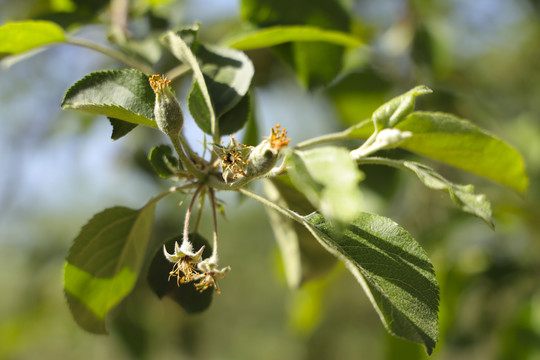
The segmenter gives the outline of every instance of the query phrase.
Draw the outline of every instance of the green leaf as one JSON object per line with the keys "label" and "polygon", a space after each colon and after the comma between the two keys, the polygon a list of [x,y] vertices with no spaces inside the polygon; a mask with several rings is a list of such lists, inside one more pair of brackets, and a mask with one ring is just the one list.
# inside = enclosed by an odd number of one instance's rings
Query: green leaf
{"label": "green leaf", "polygon": [[291,180],[295,187],[303,193],[311,203],[327,217],[340,223],[347,223],[353,220],[361,211],[361,195],[358,184],[364,177],[357,167],[356,163],[351,158],[348,151],[344,148],[326,146],[307,151],[292,153],[287,159],[287,167]]}
{"label": "green leaf", "polygon": [[232,134],[242,129],[246,124],[252,115],[252,97],[249,91],[233,108],[225,113],[218,119],[219,127],[219,131],[220,135],[227,135]]}
{"label": "green leaf", "polygon": [[490,227],[494,228],[490,203],[484,194],[475,194],[473,185],[457,185],[447,180],[431,168],[421,163],[409,161],[403,161],[403,166],[415,173],[422,182],[428,187],[437,190],[442,190],[447,192],[456,205],[460,207],[462,211],[475,215],[484,220]]}
{"label": "green leaf", "polygon": [[[198,109],[198,112],[192,114],[199,127],[203,130],[203,126],[210,129],[209,133],[213,135],[218,130],[216,116],[212,103],[205,79],[200,66],[191,48],[192,45],[200,46],[197,40],[198,27],[184,29],[176,32],[170,31],[165,34],[162,38],[162,42],[170,49],[174,56],[187,65],[193,70],[194,88],[196,83],[199,94],[193,95],[190,94],[196,90],[191,90],[187,100],[192,96],[196,96],[203,99],[204,108],[201,106],[208,114],[202,114],[203,109]],[[205,124],[203,120],[208,120]]]}
{"label": "green leaf", "polygon": [[385,76],[373,68],[368,67],[358,71],[352,72],[344,76],[330,86],[328,90],[343,123],[350,125],[357,124],[359,119],[370,118],[374,111],[383,103],[388,99],[388,95],[392,89],[393,83],[387,80]]}
{"label": "green leaf", "polygon": [[168,178],[176,175],[177,171],[179,168],[179,161],[173,154],[171,147],[167,145],[161,145],[152,148],[149,153],[148,158],[152,166],[158,175],[163,178]]}
{"label": "green leaf", "polygon": [[197,35],[195,31],[182,30],[176,33],[168,32],[163,40],[176,57],[190,66],[194,72],[194,83],[188,95],[188,107],[198,126],[206,133],[212,134],[212,122],[216,120],[220,135],[230,134],[242,128],[246,121],[249,113],[249,98],[246,98],[254,72],[253,63],[243,52],[228,48],[199,44],[190,38]]}
{"label": "green leaf", "polygon": [[[178,304],[189,314],[201,312],[207,309],[211,304],[214,292],[212,287],[200,293],[194,286],[193,283],[183,283],[177,284],[176,279],[172,278],[169,281],[169,274],[173,266],[164,256],[161,246],[156,252],[151,263],[148,274],[147,280],[150,286],[159,298],[168,297]],[[204,245],[203,258],[211,257],[212,248],[207,240],[199,234],[191,233],[190,239],[195,249],[199,249]],[[177,236],[164,243],[171,254],[173,252],[175,240],[180,244],[182,241],[182,236]]]}
{"label": "green leaf", "polygon": [[398,124],[402,120],[414,110],[416,96],[427,94],[433,91],[425,86],[421,85],[414,88],[404,94],[392,99],[381,106],[373,113],[372,117],[375,127],[379,130],[386,128],[391,128]]}
{"label": "green leaf", "polygon": [[407,170],[415,174],[422,182],[426,187],[447,192],[455,204],[463,211],[474,215],[484,220],[490,227],[494,228],[492,216],[491,205],[484,194],[475,194],[473,185],[460,185],[450,182],[430,167],[421,163],[410,161],[381,158],[368,158],[370,157],[359,160],[360,164],[376,164],[385,165]]}
{"label": "green leaf", "polygon": [[241,143],[250,146],[254,146],[258,145],[261,140],[260,131],[259,132],[258,122],[256,117],[257,111],[256,112],[257,105],[255,99],[256,99],[251,92],[247,92],[250,97],[250,111],[245,129],[243,138]]}
{"label": "green leaf", "polygon": [[[521,193],[525,192],[529,182],[525,169],[523,158],[515,148],[493,135],[466,120],[458,118],[450,114],[434,112],[422,112],[418,111],[410,114],[395,127],[400,130],[413,132],[413,136],[401,143],[400,147],[484,177],[509,187]],[[348,138],[368,138],[374,130],[373,124],[369,121],[363,121],[345,131]]]}
{"label": "green leaf", "polygon": [[396,127],[404,131],[411,131],[413,136],[402,143],[400,147],[443,162],[503,184],[523,194],[528,186],[528,179],[522,157],[516,149],[498,138],[467,121],[448,114],[425,112],[413,112]]}
{"label": "green leaf", "polygon": [[297,25],[293,26],[278,26],[262,29],[237,36],[231,39],[226,42],[227,46],[243,50],[255,49],[260,48],[269,47],[289,42],[323,42],[350,47],[357,47],[364,44],[361,40],[349,34],[339,31],[322,29],[314,26],[306,26]]}
{"label": "green leaf", "polygon": [[137,124],[153,127],[157,127],[154,118],[154,111],[155,95],[148,81],[148,76],[137,70],[111,70],[94,72],[75,83],[66,93],[62,105],[62,109],[75,109]]}
{"label": "green leaf", "polygon": [[64,289],[72,315],[78,324],[85,330],[95,333],[106,333],[105,319],[110,310],[126,297],[132,290],[139,276],[146,253],[153,222],[154,210],[154,202],[149,202],[146,206],[139,210],[122,207],[109,208],[94,216],[81,230],[70,249],[64,268]]}
{"label": "green leaf", "polygon": [[[242,0],[241,7],[241,16],[250,23],[260,28],[264,28],[280,26],[310,26],[328,31],[349,32],[351,22],[349,9],[344,6],[344,2],[340,0],[296,0],[292,5],[290,1],[280,0]],[[335,79],[341,70],[343,61],[343,46],[326,42],[327,38],[322,41],[315,42],[311,40],[299,42],[286,43],[273,47],[278,56],[295,70],[299,79],[306,87],[311,88],[318,86],[325,86]]]}
{"label": "green leaf", "polygon": [[294,65],[297,75],[301,82],[309,88],[320,86],[325,86],[332,82],[338,75],[342,68],[343,56],[344,50],[342,47],[326,43],[299,42],[292,45],[293,51]]}
{"label": "green leaf", "polygon": [[[334,267],[336,260],[315,242],[310,232],[301,224],[267,207],[266,208],[282,258],[287,283],[291,289],[297,289],[305,282],[321,276]],[[286,175],[263,182],[264,190],[270,200],[301,215],[312,213],[315,209],[303,194],[296,190]]]}
{"label": "green leaf", "polygon": [[47,21],[32,21],[11,22],[0,26],[0,57],[4,54],[17,54],[42,46],[66,41],[66,38],[63,29],[55,23]]}
{"label": "green leaf", "polygon": [[438,339],[438,320],[437,315],[439,299],[439,290],[433,267],[423,249],[406,231],[390,219],[375,214],[361,213],[343,233],[339,233],[319,213],[314,213],[304,218],[304,224],[327,250],[341,260],[352,273],[363,288],[386,329],[392,334],[424,345],[430,355]]}
{"label": "green leaf", "polygon": [[113,129],[112,132],[111,136],[111,140],[115,141],[126,135],[130,132],[135,128],[137,127],[137,124],[132,123],[117,119],[113,118],[109,118],[109,120]]}

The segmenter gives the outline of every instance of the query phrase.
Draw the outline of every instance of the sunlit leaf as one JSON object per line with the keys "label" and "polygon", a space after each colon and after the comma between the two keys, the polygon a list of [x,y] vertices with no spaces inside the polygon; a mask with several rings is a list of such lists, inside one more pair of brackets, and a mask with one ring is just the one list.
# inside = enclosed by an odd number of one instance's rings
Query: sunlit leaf
{"label": "sunlit leaf", "polygon": [[349,34],[333,30],[328,30],[312,26],[306,26],[296,25],[294,26],[279,26],[261,29],[256,31],[234,37],[226,42],[228,46],[242,50],[246,50],[273,46],[289,42],[322,42],[351,47],[361,46],[364,43],[359,39]]}
{"label": "sunlit leaf", "polygon": [[462,169],[485,177],[505,185],[524,194],[528,184],[528,180],[525,170],[523,159],[517,150],[502,140],[471,123],[448,114],[425,112],[413,112],[396,127],[401,130],[411,131],[414,135],[399,146],[425,156],[433,158]]}
{"label": "sunlit leaf", "polygon": [[[410,114],[395,127],[400,130],[413,132],[413,136],[401,143],[400,147],[484,177],[509,187],[523,194],[528,186],[528,180],[523,159],[517,150],[512,146],[468,121],[446,113],[428,112],[421,112],[417,111]],[[373,124],[369,121],[363,121],[345,131],[348,138],[367,138],[374,130]]]}
{"label": "sunlit leaf", "polygon": [[13,22],[0,26],[0,57],[4,54],[17,54],[42,46],[66,41],[66,38],[63,29],[55,23],[47,21],[37,21],[27,20],[29,21]]}
{"label": "sunlit leaf", "polygon": [[438,285],[433,268],[425,252],[415,240],[402,228],[390,219],[375,214],[363,213],[343,232],[339,232],[317,212],[304,218],[304,224],[327,250],[343,262],[363,288],[386,329],[392,334],[424,345],[430,355],[438,339],[438,308],[439,298]]}
{"label": "sunlit leaf", "polygon": [[[285,1],[263,0],[241,0],[241,15],[243,19],[260,28],[272,28],[276,26],[306,26],[324,29],[323,31],[333,31],[345,33],[349,33],[351,21],[350,16],[351,12],[346,7],[343,1],[337,0],[298,0],[293,3]],[[294,69],[300,81],[308,88],[327,85],[337,77],[343,65],[343,54],[344,46],[326,42],[327,38],[322,41],[297,41],[290,43],[285,43],[272,47],[273,51],[284,61]],[[283,42],[283,38],[279,39],[276,35],[275,39]],[[295,34],[300,37],[300,33]]]}
{"label": "sunlit leaf", "polygon": [[131,292],[139,276],[146,253],[153,222],[154,210],[153,202],[139,210],[122,207],[116,207],[107,209],[96,215],[85,225],[73,243],[66,260],[64,271],[64,289],[72,315],[78,324],[85,330],[95,333],[106,333],[105,319],[110,310],[114,307]]}
{"label": "sunlit leaf", "polygon": [[153,127],[157,126],[154,120],[154,111],[155,95],[148,81],[148,76],[137,70],[106,70],[92,73],[75,83],[66,93],[62,103],[62,109],[75,109],[133,123]]}
{"label": "sunlit leaf", "polygon": [[312,150],[292,153],[287,159],[287,167],[291,180],[297,189],[301,191],[313,205],[323,213],[327,218],[343,223],[347,223],[353,220],[360,212],[362,208],[361,194],[358,188],[359,181],[363,179],[363,174],[359,171],[355,162],[351,158],[348,151],[344,148],[326,146],[318,148]]}

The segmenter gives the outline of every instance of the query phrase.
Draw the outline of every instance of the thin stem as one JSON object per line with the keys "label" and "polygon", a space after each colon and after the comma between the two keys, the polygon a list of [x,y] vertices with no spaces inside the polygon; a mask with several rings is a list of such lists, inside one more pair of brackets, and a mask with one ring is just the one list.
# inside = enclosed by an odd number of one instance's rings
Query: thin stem
{"label": "thin stem", "polygon": [[148,65],[143,63],[129,57],[120,52],[113,49],[104,47],[98,44],[81,39],[75,38],[67,38],[66,43],[71,45],[83,47],[96,51],[111,57],[116,60],[121,62],[130,67],[138,69],[147,74],[151,74],[154,70]]}
{"label": "thin stem", "polygon": [[357,164],[362,165],[384,165],[410,171],[410,169],[403,165],[403,162],[399,160],[389,159],[390,158],[376,157],[364,157],[366,158],[361,158],[356,160]]}
{"label": "thin stem", "polygon": [[239,192],[260,202],[267,206],[296,221],[303,224],[305,222],[303,217],[295,212],[289,209],[284,208],[269,200],[247,190],[242,188],[237,190]]}
{"label": "thin stem", "polygon": [[218,246],[217,239],[218,230],[217,229],[217,214],[216,209],[217,205],[215,197],[215,193],[213,189],[210,189],[209,192],[210,206],[211,204],[213,219],[213,250],[212,257],[217,264],[217,256],[218,252],[217,250]]}
{"label": "thin stem", "polygon": [[344,130],[344,131],[328,134],[317,137],[301,142],[295,146],[295,149],[299,150],[318,145],[330,142],[333,142],[347,139],[348,130]]}
{"label": "thin stem", "polygon": [[355,125],[346,129],[342,131],[324,135],[317,137],[301,142],[295,146],[295,150],[300,150],[306,148],[330,142],[340,141],[355,138],[350,136],[356,129],[364,127],[367,123],[371,122],[371,119],[364,119]]}
{"label": "thin stem", "polygon": [[377,137],[378,132],[376,130],[360,147],[350,152],[350,156],[355,160],[368,156],[368,155],[377,151],[381,149],[380,147],[374,147],[372,146],[374,143]]}
{"label": "thin stem", "polygon": [[180,142],[184,150],[185,149],[187,151],[187,155],[191,158],[195,159],[199,162],[203,162],[203,160],[197,153],[192,150],[184,136],[181,134],[180,133],[179,138]]}
{"label": "thin stem", "polygon": [[162,199],[174,193],[191,188],[192,188],[196,185],[192,183],[191,183],[180,186],[170,187],[167,191],[163,192],[155,197],[149,200],[150,201],[146,204],[148,205],[152,205],[156,203]]}
{"label": "thin stem", "polygon": [[193,206],[197,197],[203,186],[199,186],[194,193],[189,206],[186,212],[184,222],[183,236],[183,240],[182,244],[186,244],[189,243],[189,227],[190,219],[193,208]]}
{"label": "thin stem", "polygon": [[206,179],[206,173],[195,166],[193,162],[185,153],[181,143],[180,137],[170,136],[171,143],[172,143],[182,163],[187,169],[188,171],[200,180]]}
{"label": "thin stem", "polygon": [[204,204],[205,192],[202,192],[199,198],[199,202],[197,211],[197,218],[195,219],[195,223],[193,228],[193,232],[198,232],[199,226],[201,221],[204,208]]}
{"label": "thin stem", "polygon": [[119,44],[123,45],[126,43],[128,35],[128,22],[129,0],[112,0],[110,4],[111,20],[111,34],[115,41]]}

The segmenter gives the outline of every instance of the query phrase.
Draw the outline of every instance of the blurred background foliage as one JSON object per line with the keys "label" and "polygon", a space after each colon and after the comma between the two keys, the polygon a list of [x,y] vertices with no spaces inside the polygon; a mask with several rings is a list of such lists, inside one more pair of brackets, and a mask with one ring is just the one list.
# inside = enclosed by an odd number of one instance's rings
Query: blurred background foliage
{"label": "blurred background foliage", "polygon": [[[425,189],[414,177],[387,168],[365,167],[367,178],[362,184],[366,210],[389,216],[403,226],[427,249],[441,286],[440,340],[431,359],[540,359],[540,187],[540,2],[536,0],[449,0],[328,1],[138,0],[49,0],[1,0],[0,23],[31,18],[52,20],[80,36],[103,44],[108,40],[165,69],[172,60],[143,35],[200,20],[203,40],[214,43],[246,27],[249,21],[265,26],[275,24],[274,15],[286,24],[308,24],[354,33],[370,46],[347,52],[335,47],[299,49],[310,56],[295,59],[300,50],[291,44],[271,50],[247,51],[256,65],[255,94],[261,135],[277,122],[288,129],[293,143],[330,131],[338,130],[369,116],[380,103],[416,85],[427,84],[435,93],[418,99],[418,109],[448,111],[484,127],[515,146],[524,157],[531,183],[525,197],[482,179],[435,163],[436,168],[454,182],[472,183],[493,202],[497,230],[493,231],[479,219],[457,212],[443,194]],[[156,131],[138,128],[126,138],[112,143],[107,119],[60,111],[59,105],[66,88],[90,71],[120,66],[106,57],[81,48],[57,46],[0,71],[0,105],[3,117],[0,138],[0,359],[62,358],[81,359],[181,358],[192,359],[426,359],[423,347],[388,336],[354,278],[339,266],[321,278],[307,283],[298,292],[287,289],[270,226],[261,205],[223,193],[227,218],[220,221],[222,261],[232,266],[232,273],[220,283],[222,291],[205,314],[187,315],[171,300],[160,301],[142,280],[132,295],[116,309],[109,324],[110,336],[96,336],[85,333],[72,321],[62,291],[62,267],[66,252],[79,227],[102,208],[117,205],[140,207],[152,195],[171,184],[148,173],[147,151],[164,140]],[[176,207],[181,198],[163,203],[158,212],[154,238],[158,241],[180,232],[182,219]],[[203,139],[189,120],[185,122],[190,141],[196,145]],[[179,83],[177,93],[184,98],[190,82]],[[344,71],[336,78],[335,60],[343,59]],[[210,229],[210,219],[204,219],[203,229]],[[415,156],[394,151],[391,155]]]}

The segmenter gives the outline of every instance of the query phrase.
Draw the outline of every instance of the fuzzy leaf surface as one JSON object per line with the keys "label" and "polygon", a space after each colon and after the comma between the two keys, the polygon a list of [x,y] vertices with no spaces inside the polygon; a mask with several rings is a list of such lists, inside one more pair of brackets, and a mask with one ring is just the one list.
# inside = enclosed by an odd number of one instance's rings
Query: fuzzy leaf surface
{"label": "fuzzy leaf surface", "polygon": [[304,224],[324,247],[345,264],[363,288],[385,327],[389,333],[424,345],[430,355],[438,339],[438,316],[439,290],[433,267],[423,249],[406,231],[390,219],[370,213],[361,213],[344,232],[337,232],[333,226],[317,212],[304,217]]}
{"label": "fuzzy leaf surface", "polygon": [[76,322],[84,329],[93,333],[106,333],[106,327],[105,322],[107,314],[132,291],[139,276],[146,253],[153,222],[154,212],[154,205],[150,203],[141,209],[137,210],[124,207],[115,207],[107,209],[95,215],[81,230],[69,251],[64,268],[64,291],[72,314]]}
{"label": "fuzzy leaf surface", "polygon": [[157,127],[154,118],[154,111],[155,95],[149,83],[147,75],[137,70],[111,70],[94,72],[75,83],[66,93],[62,105],[62,109],[76,109],[99,115],[104,115],[110,118],[126,121],[135,124]]}

